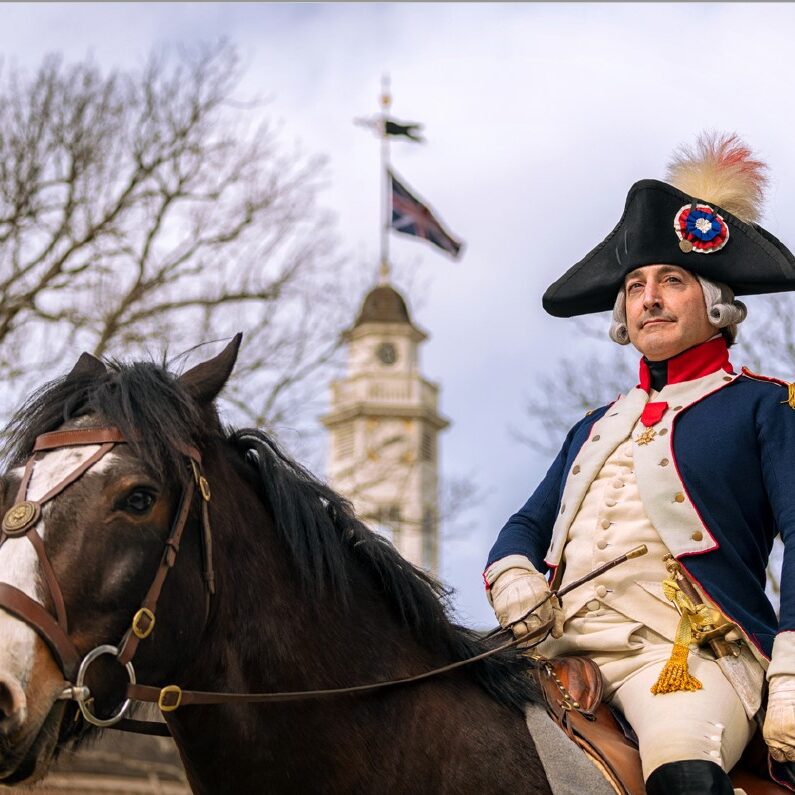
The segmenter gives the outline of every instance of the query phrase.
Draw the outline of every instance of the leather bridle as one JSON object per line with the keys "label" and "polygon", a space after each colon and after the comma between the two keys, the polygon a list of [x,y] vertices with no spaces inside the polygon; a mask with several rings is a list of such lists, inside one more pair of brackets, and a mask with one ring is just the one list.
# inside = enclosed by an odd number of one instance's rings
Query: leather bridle
{"label": "leather bridle", "polygon": [[[59,698],[76,701],[86,721],[96,726],[119,728],[146,733],[169,735],[165,724],[124,719],[132,701],[157,703],[163,713],[192,704],[250,703],[275,703],[367,693],[426,680],[464,667],[521,644],[534,645],[544,639],[551,629],[553,621],[546,622],[527,633],[477,655],[412,676],[349,687],[288,692],[254,693],[235,693],[182,690],[178,685],[154,686],[137,684],[132,661],[140,642],[150,635],[155,625],[157,603],[167,575],[175,563],[196,490],[201,494],[202,538],[204,557],[204,577],[208,602],[215,590],[208,505],[211,497],[209,485],[202,473],[200,452],[192,446],[184,445],[179,450],[190,462],[192,476],[183,489],[175,517],[153,580],[129,627],[117,645],[100,645],[82,657],[70,638],[64,599],[42,539],[36,529],[44,505],[59,495],[118,445],[129,442],[116,427],[96,427],[44,433],[36,438],[32,455],[26,463],[14,504],[6,513],[0,526],[0,544],[26,537],[36,551],[54,609],[54,613],[19,589],[7,583],[0,583],[0,607],[29,625],[47,645],[65,678],[67,684]],[[100,718],[91,711],[91,694],[85,683],[86,672],[95,659],[106,654],[114,656],[125,669],[129,678],[125,701],[110,718]],[[75,468],[37,501],[26,500],[27,491],[38,453],[62,448],[99,444],[99,449]],[[561,590],[551,592],[516,622],[524,620],[555,594],[560,596],[627,559],[645,553],[645,547],[639,547],[599,568]],[[486,636],[510,632],[510,628],[498,628]]]}
{"label": "leather bridle", "polygon": [[[140,642],[150,635],[155,625],[157,604],[166,577],[175,563],[194,496],[198,489],[202,499],[202,536],[204,556],[204,578],[208,600],[215,590],[208,505],[211,496],[208,483],[201,470],[201,455],[194,446],[184,445],[179,449],[190,463],[192,474],[182,491],[178,507],[155,575],[139,608],[132,618],[130,626],[117,645],[101,645],[82,657],[70,638],[64,598],[41,537],[36,529],[44,506],[91,469],[118,445],[129,442],[116,427],[96,427],[44,433],[36,438],[32,454],[26,463],[14,504],[4,515],[0,529],[0,545],[12,540],[25,538],[32,544],[41,566],[44,581],[55,612],[8,583],[0,583],[0,607],[29,625],[46,644],[68,683],[61,698],[75,700],[86,721],[106,728],[121,721],[132,700],[129,694],[119,709],[109,718],[100,718],[91,711],[91,696],[84,683],[87,670],[93,661],[104,654],[112,654],[126,670],[131,684],[136,684],[132,661]],[[27,500],[27,491],[39,453],[64,448],[99,444],[99,449],[72,470],[38,500]]]}

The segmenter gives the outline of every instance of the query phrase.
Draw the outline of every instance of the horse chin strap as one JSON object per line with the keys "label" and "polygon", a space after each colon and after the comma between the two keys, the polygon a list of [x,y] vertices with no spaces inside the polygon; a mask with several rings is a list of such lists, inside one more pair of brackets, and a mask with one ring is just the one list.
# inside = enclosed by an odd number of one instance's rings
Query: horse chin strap
{"label": "horse chin strap", "polygon": [[[90,692],[84,683],[87,670],[93,661],[106,654],[112,654],[127,671],[131,687],[136,681],[132,661],[140,642],[151,634],[156,622],[156,607],[166,577],[175,564],[182,536],[196,491],[201,495],[202,539],[207,617],[209,613],[211,596],[216,592],[212,556],[212,540],[208,507],[211,496],[209,485],[201,470],[201,456],[196,447],[185,445],[180,450],[190,462],[192,477],[182,492],[177,510],[157,571],[141,605],[132,618],[130,626],[117,646],[101,645],[82,658],[69,636],[65,602],[42,538],[36,530],[44,505],[60,494],[119,444],[129,442],[115,426],[51,432],[37,437],[31,457],[27,461],[14,504],[5,514],[0,525],[0,546],[12,539],[27,538],[36,551],[54,609],[54,615],[42,604],[10,584],[0,582],[0,607],[29,625],[45,642],[68,682],[60,698],[75,700],[85,719],[94,726],[123,728],[150,733],[168,734],[167,727],[156,723],[161,729],[147,728],[147,722],[122,720],[131,703],[129,696],[111,717],[102,719],[92,713]],[[27,500],[27,493],[38,452],[85,445],[100,445],[98,450],[75,468],[37,501]]]}

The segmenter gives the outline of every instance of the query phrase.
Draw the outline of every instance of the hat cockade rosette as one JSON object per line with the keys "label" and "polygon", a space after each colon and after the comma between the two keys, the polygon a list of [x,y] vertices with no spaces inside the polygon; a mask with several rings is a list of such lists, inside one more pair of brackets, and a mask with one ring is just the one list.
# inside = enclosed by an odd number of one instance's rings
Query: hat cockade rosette
{"label": "hat cockade rosette", "polygon": [[704,253],[708,254],[718,251],[725,246],[729,238],[729,228],[724,219],[713,208],[706,204],[692,203],[683,206],[676,215],[674,221],[674,229],[680,241],[680,250],[687,252]]}
{"label": "hat cockade rosette", "polygon": [[552,316],[567,317],[611,310],[627,274],[646,265],[673,264],[711,281],[728,285],[736,295],[754,295],[795,290],[795,257],[785,245],[759,224],[766,180],[766,165],[753,157],[749,148],[734,135],[702,134],[694,148],[680,147],[669,165],[665,182],[653,179],[640,180],[630,187],[620,221],[606,238],[548,288],[543,297],[543,306]]}

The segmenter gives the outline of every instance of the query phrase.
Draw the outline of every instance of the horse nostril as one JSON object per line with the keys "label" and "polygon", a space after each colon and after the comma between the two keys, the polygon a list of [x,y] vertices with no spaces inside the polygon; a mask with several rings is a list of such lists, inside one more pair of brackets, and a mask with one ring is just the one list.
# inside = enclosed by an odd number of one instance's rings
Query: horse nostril
{"label": "horse nostril", "polygon": [[0,735],[9,736],[22,725],[26,716],[26,700],[24,692],[20,686],[7,676],[0,678]]}

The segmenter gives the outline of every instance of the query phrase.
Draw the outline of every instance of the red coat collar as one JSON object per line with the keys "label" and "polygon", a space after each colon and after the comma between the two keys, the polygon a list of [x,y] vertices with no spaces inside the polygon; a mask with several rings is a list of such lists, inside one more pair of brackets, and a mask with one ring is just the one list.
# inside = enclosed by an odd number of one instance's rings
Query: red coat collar
{"label": "red coat collar", "polygon": [[[722,335],[684,351],[668,360],[667,383],[672,384],[696,379],[705,376],[722,369],[728,372],[734,371],[729,360],[729,354],[725,340]],[[649,393],[651,386],[651,377],[645,358],[640,361],[640,387]]]}

